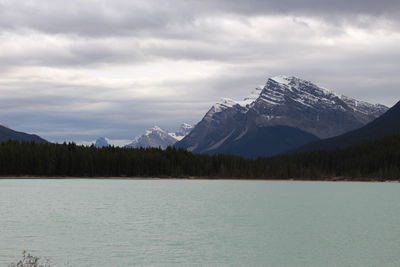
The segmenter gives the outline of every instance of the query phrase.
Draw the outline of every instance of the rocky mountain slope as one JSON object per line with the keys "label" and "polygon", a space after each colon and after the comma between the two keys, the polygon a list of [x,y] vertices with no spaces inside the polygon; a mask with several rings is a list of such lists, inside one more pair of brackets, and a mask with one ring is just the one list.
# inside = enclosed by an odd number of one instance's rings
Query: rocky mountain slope
{"label": "rocky mountain slope", "polygon": [[331,138],[322,140],[308,144],[295,150],[297,152],[302,152],[318,150],[328,150],[361,144],[371,140],[379,139],[383,137],[391,135],[400,134],[400,101],[398,103],[381,116],[363,127],[336,137]]}
{"label": "rocky mountain slope", "polygon": [[[253,157],[276,155],[303,145],[307,142],[322,138],[329,138],[353,130],[362,126],[383,114],[388,108],[382,105],[376,105],[353,99],[349,97],[337,94],[327,89],[318,86],[308,81],[288,76],[278,76],[267,80],[266,85],[255,89],[250,96],[241,101],[236,101],[229,99],[224,99],[211,107],[204,117],[186,137],[176,144],[177,147],[184,148],[196,153],[228,153]],[[285,135],[277,130],[276,126],[285,126]],[[253,153],[251,147],[264,147],[260,152],[260,148]]]}

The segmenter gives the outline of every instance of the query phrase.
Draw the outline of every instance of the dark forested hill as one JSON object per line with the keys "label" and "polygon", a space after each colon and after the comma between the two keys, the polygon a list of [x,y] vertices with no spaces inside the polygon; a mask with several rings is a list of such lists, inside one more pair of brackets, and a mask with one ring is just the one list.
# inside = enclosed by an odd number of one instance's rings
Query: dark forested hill
{"label": "dark forested hill", "polygon": [[294,152],[302,152],[319,150],[328,149],[333,149],[355,145],[364,143],[370,140],[378,139],[385,136],[397,134],[400,134],[400,102],[399,102],[380,117],[365,126],[358,129],[336,137],[325,139],[311,143],[299,148]]}
{"label": "dark forested hill", "polygon": [[47,143],[47,141],[36,135],[24,133],[25,132],[18,132],[4,126],[0,125],[0,142],[9,141],[7,140],[12,140],[24,142],[26,142]]}

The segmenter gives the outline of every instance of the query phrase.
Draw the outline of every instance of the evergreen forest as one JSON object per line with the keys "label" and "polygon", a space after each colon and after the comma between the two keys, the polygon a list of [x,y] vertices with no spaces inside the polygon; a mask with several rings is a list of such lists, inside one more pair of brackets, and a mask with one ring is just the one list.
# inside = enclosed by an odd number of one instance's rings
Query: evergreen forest
{"label": "evergreen forest", "polygon": [[47,143],[43,144],[12,141],[0,143],[0,173],[1,177],[26,176],[63,177],[135,177],[184,178],[193,177],[216,178],[283,179],[331,179],[380,180],[400,180],[400,135],[394,135],[355,146],[327,151],[318,151],[284,155],[267,158],[260,158],[252,160],[230,155],[216,155],[194,154],[184,150],[170,147],[165,150],[150,148],[137,149],[112,147],[97,148],[93,146],[79,146],[73,143],[55,144]]}

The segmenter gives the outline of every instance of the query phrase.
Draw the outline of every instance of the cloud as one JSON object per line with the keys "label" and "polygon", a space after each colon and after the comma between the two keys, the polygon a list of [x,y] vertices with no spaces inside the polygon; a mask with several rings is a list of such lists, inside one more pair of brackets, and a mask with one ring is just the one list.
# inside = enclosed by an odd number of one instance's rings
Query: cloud
{"label": "cloud", "polygon": [[[333,1],[327,0],[256,0],[248,1],[232,0],[218,1],[206,0],[201,2],[201,5],[207,6],[207,9],[211,8],[225,11],[228,10],[236,13],[255,14],[287,13],[304,12],[311,14],[330,14],[335,13],[341,16],[349,14],[369,14],[373,15],[384,14],[395,12],[395,8],[400,6],[397,0],[384,0],[379,2],[372,0],[352,0],[354,1],[338,0]],[[194,0],[191,0],[192,3],[198,1]]]}
{"label": "cloud", "polygon": [[179,29],[186,25],[195,24],[198,18],[211,17],[237,16],[242,18],[257,16],[302,16],[326,19],[325,21],[355,23],[361,26],[372,26],[376,17],[383,18],[389,21],[399,22],[400,3],[396,0],[384,0],[380,1],[368,0],[355,0],[351,1],[343,0],[253,0],[249,1],[233,0],[221,0],[217,1],[211,0],[179,0],[163,1],[159,0],[139,1],[116,0],[112,1],[98,0],[90,0],[86,1],[78,0],[63,1],[59,0],[1,0],[0,5],[0,27],[5,31],[18,31],[26,29],[55,35],[59,34],[80,35],[86,37],[132,36],[179,35]]}
{"label": "cloud", "polygon": [[0,122],[19,130],[38,133],[51,140],[93,140],[99,136],[123,139],[132,138],[155,124],[173,131],[182,122],[196,123],[213,103],[224,97],[239,99],[245,97],[254,87],[264,83],[267,77],[282,74],[295,75],[310,80],[341,93],[364,100],[392,105],[400,98],[398,70],[400,34],[400,2],[388,0],[379,1],[361,0],[348,1],[296,0],[254,0],[250,1],[226,0],[215,1],[207,0],[135,1],[121,0],[107,1],[103,0],[71,1],[49,0],[0,0],[0,107],[2,111]]}

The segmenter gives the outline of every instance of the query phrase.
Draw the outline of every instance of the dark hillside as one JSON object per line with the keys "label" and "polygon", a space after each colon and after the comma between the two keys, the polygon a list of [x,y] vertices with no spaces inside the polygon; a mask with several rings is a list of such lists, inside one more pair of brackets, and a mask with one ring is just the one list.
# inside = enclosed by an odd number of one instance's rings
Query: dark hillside
{"label": "dark hillside", "polygon": [[295,152],[301,152],[321,150],[333,149],[355,145],[364,143],[371,140],[378,139],[385,136],[397,134],[400,134],[400,102],[399,102],[380,117],[365,126],[358,129],[339,136],[314,142],[306,145],[295,150]]}
{"label": "dark hillside", "polygon": [[9,128],[0,125],[0,142],[4,142],[6,141],[13,140],[23,142],[30,142],[43,143],[47,143],[47,141],[36,135],[15,131]]}

